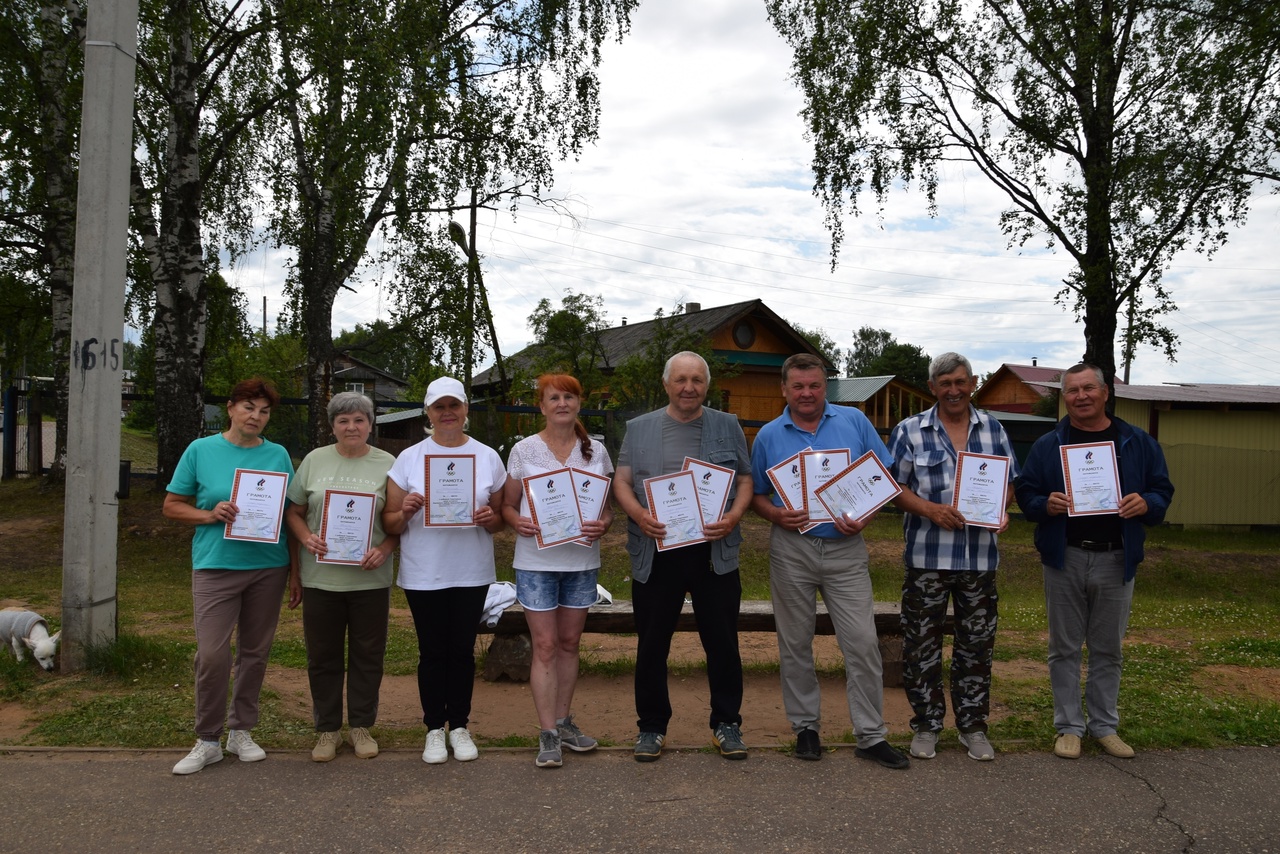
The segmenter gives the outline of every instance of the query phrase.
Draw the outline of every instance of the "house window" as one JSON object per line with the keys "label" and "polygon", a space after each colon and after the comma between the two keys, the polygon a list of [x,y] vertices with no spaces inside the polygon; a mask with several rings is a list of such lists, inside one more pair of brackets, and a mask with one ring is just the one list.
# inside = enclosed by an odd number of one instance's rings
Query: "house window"
{"label": "house window", "polygon": [[735,325],[732,331],[732,336],[735,343],[740,349],[748,349],[755,343],[756,333],[752,324],[746,320],[742,320]]}
{"label": "house window", "polygon": [[346,383],[345,391],[350,392],[356,392],[362,394],[364,393],[364,383]]}

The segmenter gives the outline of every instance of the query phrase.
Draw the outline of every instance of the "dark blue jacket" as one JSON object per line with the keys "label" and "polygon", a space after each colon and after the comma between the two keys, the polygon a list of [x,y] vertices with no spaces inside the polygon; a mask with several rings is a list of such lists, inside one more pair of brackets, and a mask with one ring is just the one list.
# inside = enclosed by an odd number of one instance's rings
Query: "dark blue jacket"
{"label": "dark blue jacket", "polygon": [[[1148,434],[1112,415],[1111,419],[1120,434],[1117,451],[1122,496],[1136,492],[1142,495],[1149,510],[1143,517],[1122,520],[1126,583],[1135,577],[1138,565],[1144,558],[1145,527],[1163,522],[1174,492],[1163,453],[1158,443]],[[1060,446],[1069,443],[1069,418],[1063,418],[1052,431],[1035,441],[1014,488],[1019,506],[1027,519],[1036,523],[1035,543],[1044,565],[1061,570],[1065,562],[1067,514],[1052,516],[1046,512],[1047,499],[1051,492],[1065,492]]]}

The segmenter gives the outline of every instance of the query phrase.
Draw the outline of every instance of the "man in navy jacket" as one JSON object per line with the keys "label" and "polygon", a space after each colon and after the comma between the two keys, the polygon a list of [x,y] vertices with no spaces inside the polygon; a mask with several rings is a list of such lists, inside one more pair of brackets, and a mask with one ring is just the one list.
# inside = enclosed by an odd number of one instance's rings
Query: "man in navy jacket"
{"label": "man in navy jacket", "polygon": [[[1054,698],[1056,739],[1054,753],[1062,758],[1078,759],[1086,730],[1110,756],[1129,759],[1135,753],[1118,735],[1118,696],[1122,664],[1122,641],[1127,627],[1137,567],[1143,559],[1144,527],[1162,523],[1174,492],[1162,450],[1152,436],[1105,411],[1109,392],[1100,368],[1080,363],[1063,374],[1061,390],[1068,414],[1052,432],[1038,439],[1030,452],[1015,489],[1019,506],[1029,520],[1036,522],[1035,543],[1041,555],[1049,629],[1049,671]],[[1062,445],[1114,442],[1120,483],[1119,513],[1069,516],[1061,450]],[[1084,710],[1080,701],[1082,647],[1090,650]]]}

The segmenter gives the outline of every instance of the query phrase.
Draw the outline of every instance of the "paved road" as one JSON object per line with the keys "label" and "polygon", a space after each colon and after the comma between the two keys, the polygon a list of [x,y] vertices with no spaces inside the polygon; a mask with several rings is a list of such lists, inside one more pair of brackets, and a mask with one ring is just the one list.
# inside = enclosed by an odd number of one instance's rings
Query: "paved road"
{"label": "paved road", "polygon": [[0,852],[108,852],[259,851],[264,852],[509,851],[1088,852],[1280,852],[1280,748],[1142,753],[1128,762],[1093,754],[1072,762],[1042,754],[1002,754],[992,763],[975,763],[953,748],[902,773],[883,769],[839,748],[818,763],[800,762],[778,751],[756,750],[746,762],[729,762],[704,751],[667,752],[657,764],[638,764],[623,749],[567,756],[563,769],[537,770],[530,750],[488,750],[474,763],[425,766],[416,752],[390,751],[373,760],[356,760],[347,749],[332,763],[317,766],[305,753],[274,753],[264,762],[244,765],[233,756],[188,778],[168,773],[182,751],[39,752],[0,748]]}

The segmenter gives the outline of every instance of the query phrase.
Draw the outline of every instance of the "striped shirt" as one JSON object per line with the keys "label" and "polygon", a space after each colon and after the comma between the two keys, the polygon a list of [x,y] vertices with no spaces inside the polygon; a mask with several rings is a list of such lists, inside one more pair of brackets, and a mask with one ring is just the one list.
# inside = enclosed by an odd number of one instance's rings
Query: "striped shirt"
{"label": "striped shirt", "polygon": [[[958,457],[935,407],[902,421],[892,430],[888,450],[894,459],[892,472],[898,483],[927,501],[947,505],[951,504]],[[910,569],[995,571],[999,560],[996,535],[993,530],[969,525],[957,531],[943,530],[926,517],[904,513],[905,548],[903,561]],[[1013,482],[1018,474],[1018,465],[1007,436],[999,422],[971,405],[967,446],[963,451],[1002,456],[1010,458],[1009,481]]]}

